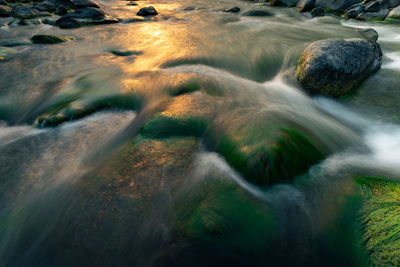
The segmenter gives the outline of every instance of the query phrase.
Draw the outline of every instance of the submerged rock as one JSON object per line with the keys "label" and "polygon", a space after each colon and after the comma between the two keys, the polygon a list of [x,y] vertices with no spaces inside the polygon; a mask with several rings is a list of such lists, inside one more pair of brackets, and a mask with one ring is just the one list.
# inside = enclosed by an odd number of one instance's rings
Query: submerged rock
{"label": "submerged rock", "polygon": [[299,60],[296,73],[296,77],[302,87],[312,94],[320,94],[338,97],[349,92],[370,75],[377,71],[380,67],[382,62],[382,51],[377,43],[362,39],[327,39],[312,43],[304,51]]}
{"label": "submerged rock", "polygon": [[238,7],[232,7],[232,8],[224,10],[224,12],[235,13],[236,13],[240,12],[240,8]]}
{"label": "submerged rock", "polygon": [[356,30],[364,37],[364,38],[373,42],[376,42],[378,39],[378,34],[374,29],[370,28],[365,29],[361,28]]}
{"label": "submerged rock", "polygon": [[11,14],[11,10],[13,10],[9,7],[8,6],[4,6],[0,5],[0,17],[9,17]]}
{"label": "submerged rock", "polygon": [[142,8],[137,12],[138,17],[139,16],[153,16],[158,15],[158,14],[154,7],[150,6]]}
{"label": "submerged rock", "polygon": [[245,12],[241,15],[246,16],[271,16],[273,15],[269,12],[265,10],[250,10]]}
{"label": "submerged rock", "polygon": [[5,47],[0,47],[0,62],[6,61],[10,59],[11,57],[17,53],[17,50],[11,48]]}
{"label": "submerged rock", "polygon": [[53,35],[34,35],[31,39],[33,43],[38,44],[54,44],[66,42],[72,40],[70,39],[72,38],[68,37]]}
{"label": "submerged rock", "polygon": [[125,56],[140,55],[143,53],[139,51],[128,51],[130,50],[126,51],[112,50],[109,52],[117,56]]}

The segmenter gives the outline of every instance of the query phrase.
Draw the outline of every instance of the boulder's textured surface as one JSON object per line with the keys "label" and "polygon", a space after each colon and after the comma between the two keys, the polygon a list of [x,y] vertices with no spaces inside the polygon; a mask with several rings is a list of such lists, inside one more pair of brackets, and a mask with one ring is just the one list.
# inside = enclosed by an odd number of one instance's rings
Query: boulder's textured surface
{"label": "boulder's textured surface", "polygon": [[364,39],[328,39],[311,43],[305,50],[301,56],[298,63],[296,74],[297,79],[303,88],[312,94],[320,94],[338,97],[349,92],[353,89],[362,81],[380,68],[382,61],[382,53],[378,44]]}

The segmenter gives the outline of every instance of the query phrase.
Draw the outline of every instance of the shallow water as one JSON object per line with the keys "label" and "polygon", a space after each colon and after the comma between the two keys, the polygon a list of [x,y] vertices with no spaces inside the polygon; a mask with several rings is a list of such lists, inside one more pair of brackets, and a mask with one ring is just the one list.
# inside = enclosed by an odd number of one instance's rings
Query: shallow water
{"label": "shallow water", "polygon": [[[0,266],[193,266],[216,265],[365,266],[368,261],[359,246],[361,238],[351,236],[355,213],[345,212],[349,196],[353,195],[353,178],[371,176],[400,179],[400,120],[398,85],[400,78],[400,29],[396,26],[344,21],[332,16],[310,19],[291,9],[269,7],[262,3],[229,0],[221,1],[166,1],[137,1],[138,6],[127,6],[125,1],[101,1],[100,5],[109,15],[123,19],[126,23],[62,30],[48,25],[0,27],[0,43],[25,42],[34,34],[56,34],[74,37],[73,41],[58,45],[26,45],[15,47],[16,53],[0,65],[0,238]],[[348,38],[361,37],[356,28],[374,28],[379,34],[378,42],[384,54],[382,69],[364,82],[351,97],[333,100],[321,97],[310,98],[295,82],[294,71],[299,55],[310,42],[327,38]],[[295,180],[261,185],[248,180],[214,144],[225,135],[242,145],[245,152],[268,144],[277,130],[272,126],[279,125],[299,131],[315,144],[326,158],[297,175]],[[203,132],[176,133],[169,137],[146,135],[142,127],[158,113],[183,121],[198,120]],[[55,127],[39,128],[38,117],[61,105],[61,111],[79,110],[103,101],[79,120],[67,121]],[[204,225],[212,228],[214,215],[221,219],[222,228],[235,232],[231,238],[212,232],[211,237],[197,233],[197,224],[184,217],[192,213],[206,213]],[[221,11],[237,5],[243,10],[262,8],[273,13],[273,17],[247,17]],[[128,23],[141,6],[154,5],[160,15],[152,19]],[[125,57],[112,54],[111,50],[134,51],[133,55]],[[125,103],[122,99],[134,99],[135,104]],[[290,173],[291,165],[280,173]],[[235,192],[223,199],[229,190]]]}

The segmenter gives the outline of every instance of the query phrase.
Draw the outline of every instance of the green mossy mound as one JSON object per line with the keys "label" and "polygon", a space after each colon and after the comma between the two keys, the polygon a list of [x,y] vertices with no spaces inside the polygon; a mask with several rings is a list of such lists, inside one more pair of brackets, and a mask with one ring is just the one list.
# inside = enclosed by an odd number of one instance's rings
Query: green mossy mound
{"label": "green mossy mound", "polygon": [[221,137],[216,146],[216,150],[226,158],[228,162],[244,175],[251,182],[261,185],[272,184],[284,182],[290,182],[295,176],[303,173],[312,165],[317,163],[325,157],[305,136],[293,129],[285,129],[279,130],[273,129],[264,133],[264,138],[253,143],[254,139],[250,136],[245,139],[242,137],[225,135]]}
{"label": "green mossy mound", "polygon": [[224,179],[207,178],[194,184],[189,190],[185,191],[177,201],[176,212],[176,235],[196,245],[200,254],[195,256],[206,263],[207,259],[201,259],[201,254],[208,255],[212,250],[213,260],[219,258],[237,262],[247,262],[258,261],[269,252],[270,245],[276,224],[274,214],[268,205],[250,195],[234,183]]}
{"label": "green mossy mound", "polygon": [[207,127],[207,123],[204,119],[200,118],[192,117],[177,117],[167,116],[162,114],[158,114],[145,124],[140,133],[144,136],[150,138],[161,138],[175,136],[201,136]]}
{"label": "green mossy mound", "polygon": [[363,225],[363,235],[364,245],[370,257],[372,266],[400,266],[400,183],[398,182],[377,178],[364,178],[356,180],[361,186],[364,199],[363,206],[361,213],[361,217]]}

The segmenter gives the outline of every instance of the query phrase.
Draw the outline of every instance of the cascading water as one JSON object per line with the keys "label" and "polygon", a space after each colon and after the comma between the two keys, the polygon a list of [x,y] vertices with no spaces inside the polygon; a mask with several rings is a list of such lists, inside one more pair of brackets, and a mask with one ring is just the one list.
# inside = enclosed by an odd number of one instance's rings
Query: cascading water
{"label": "cascading water", "polygon": [[[152,20],[63,30],[46,25],[21,26],[0,24],[0,46],[18,42],[7,61],[0,63],[0,223],[0,266],[219,266],[223,265],[340,266],[368,266],[369,258],[363,247],[364,238],[358,213],[364,202],[354,179],[366,177],[400,179],[400,139],[398,82],[400,41],[400,30],[393,26],[364,23],[343,23],[331,16],[309,19],[292,10],[266,7],[261,3],[234,1],[176,1],[151,1],[161,15]],[[321,39],[361,37],[359,28],[376,28],[384,54],[382,69],[363,83],[352,96],[342,100],[308,96],[296,83],[293,72],[300,54],[308,43]],[[101,6],[111,15],[129,22],[138,9],[121,1],[100,1]],[[74,37],[69,43],[49,46],[32,45],[27,42],[32,34],[50,33]],[[249,17],[223,12],[227,7],[238,6],[243,10],[263,8],[274,14],[269,17]]]}

